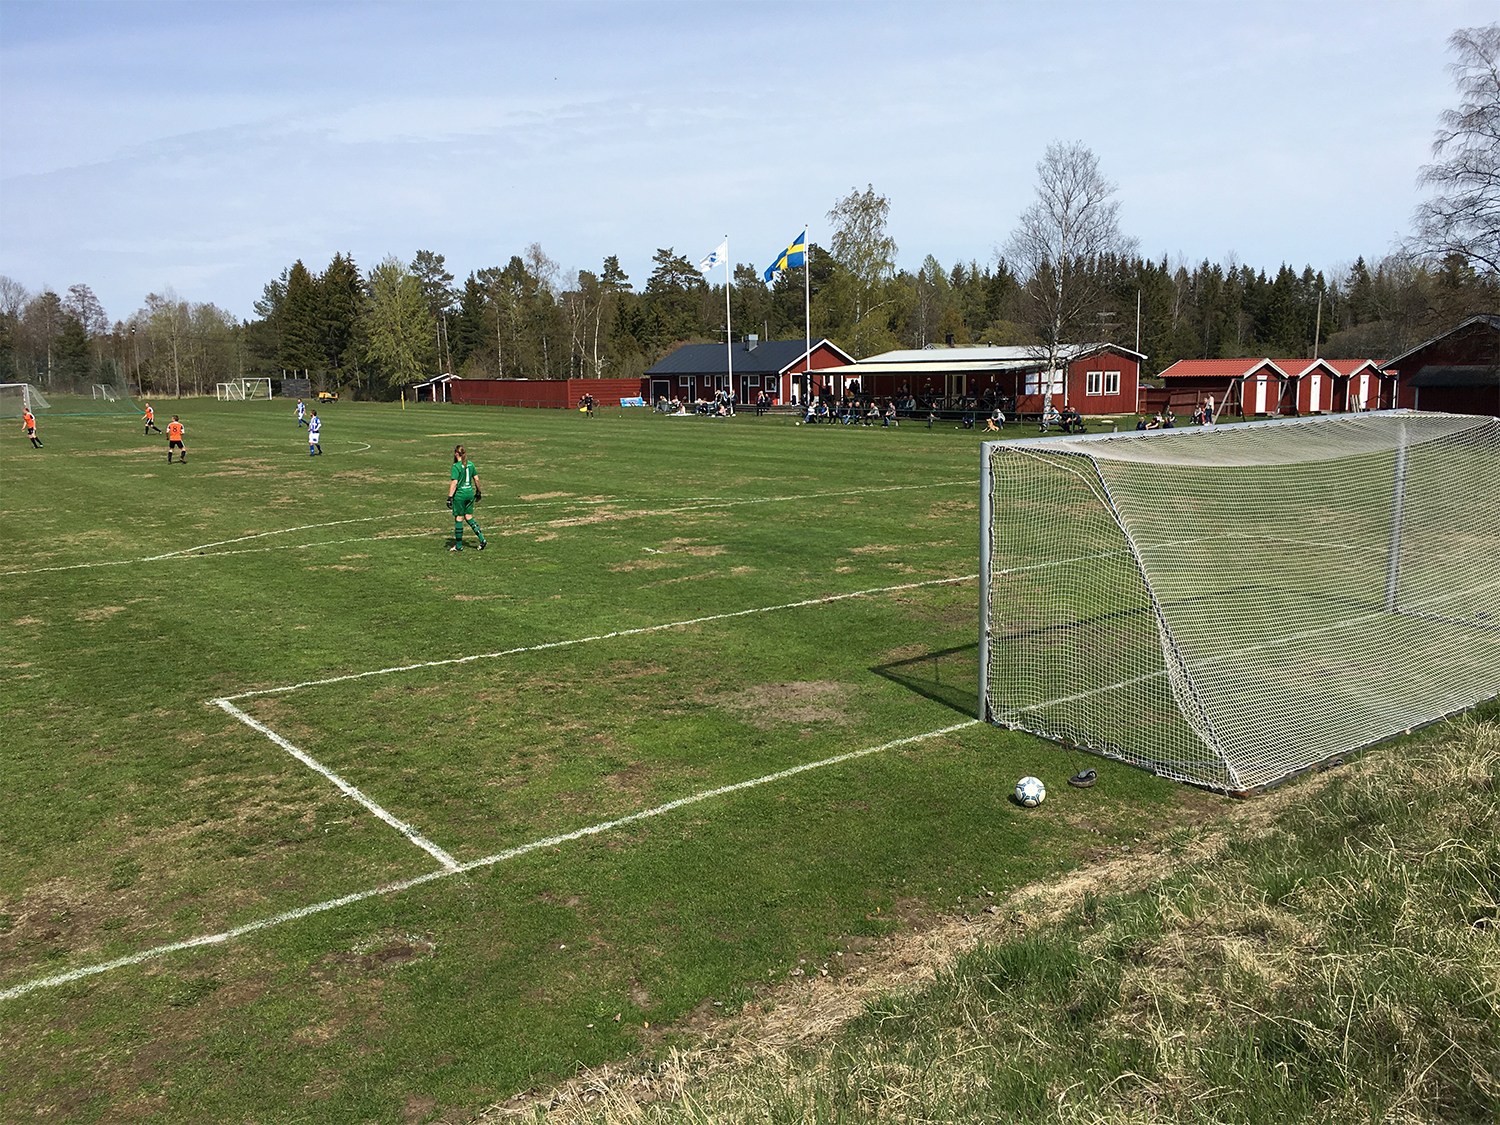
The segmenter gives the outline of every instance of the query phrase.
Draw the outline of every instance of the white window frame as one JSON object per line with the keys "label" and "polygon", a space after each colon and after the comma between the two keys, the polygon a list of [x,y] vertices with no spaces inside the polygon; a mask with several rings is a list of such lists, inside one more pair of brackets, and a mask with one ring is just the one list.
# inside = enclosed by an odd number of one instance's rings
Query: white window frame
{"label": "white window frame", "polygon": [[1120,393],[1121,377],[1121,372],[1117,370],[1095,370],[1086,372],[1086,396],[1116,396]]}
{"label": "white window frame", "polygon": [[1051,372],[1050,390],[1047,386],[1047,372],[1037,371],[1027,373],[1025,377],[1025,388],[1023,393],[1029,396],[1049,394],[1056,396],[1064,394],[1064,378],[1060,372]]}

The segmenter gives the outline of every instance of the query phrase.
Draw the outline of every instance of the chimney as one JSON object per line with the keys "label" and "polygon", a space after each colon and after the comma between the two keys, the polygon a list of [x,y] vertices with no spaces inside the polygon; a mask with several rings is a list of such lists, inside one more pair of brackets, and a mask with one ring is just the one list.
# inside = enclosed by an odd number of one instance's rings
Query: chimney
{"label": "chimney", "polygon": [[758,345],[759,339],[758,334],[748,334],[746,338],[747,351],[754,351]]}

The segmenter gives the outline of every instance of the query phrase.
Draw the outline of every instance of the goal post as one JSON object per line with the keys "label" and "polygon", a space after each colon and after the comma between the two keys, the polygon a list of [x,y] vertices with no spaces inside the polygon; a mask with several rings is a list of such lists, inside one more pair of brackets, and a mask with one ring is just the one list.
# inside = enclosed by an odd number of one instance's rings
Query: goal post
{"label": "goal post", "polygon": [[50,405],[45,397],[30,383],[0,383],[0,416],[19,418],[28,410],[33,412],[50,409]]}
{"label": "goal post", "polygon": [[216,386],[216,397],[221,401],[243,401],[255,399],[268,400],[272,397],[272,386],[270,378],[242,378],[237,380],[218,382]]}
{"label": "goal post", "polygon": [[1500,419],[1399,411],[1118,434],[984,443],[981,480],[980,709],[988,721],[1128,761],[1169,777],[1228,792],[1254,791],[1336,756],[1500,696]]}

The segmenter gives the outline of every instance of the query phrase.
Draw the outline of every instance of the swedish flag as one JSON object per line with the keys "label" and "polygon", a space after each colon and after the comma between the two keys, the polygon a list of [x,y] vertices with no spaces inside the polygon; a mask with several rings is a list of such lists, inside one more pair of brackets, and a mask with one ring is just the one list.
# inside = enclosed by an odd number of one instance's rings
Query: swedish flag
{"label": "swedish flag", "polygon": [[803,230],[779,256],[773,264],[764,271],[763,276],[766,283],[773,283],[775,278],[788,269],[802,267],[806,265],[806,229]]}

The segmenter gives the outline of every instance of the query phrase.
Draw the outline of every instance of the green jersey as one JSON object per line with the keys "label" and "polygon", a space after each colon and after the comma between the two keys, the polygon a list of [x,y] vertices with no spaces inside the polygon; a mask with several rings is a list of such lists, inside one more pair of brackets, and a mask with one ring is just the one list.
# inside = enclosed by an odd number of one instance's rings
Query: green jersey
{"label": "green jersey", "polygon": [[459,483],[454,495],[471,498],[475,490],[475,479],[477,475],[477,468],[472,461],[455,461],[452,466],[450,479]]}

